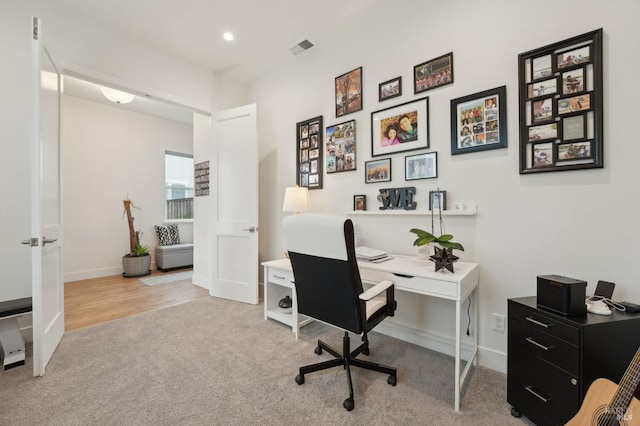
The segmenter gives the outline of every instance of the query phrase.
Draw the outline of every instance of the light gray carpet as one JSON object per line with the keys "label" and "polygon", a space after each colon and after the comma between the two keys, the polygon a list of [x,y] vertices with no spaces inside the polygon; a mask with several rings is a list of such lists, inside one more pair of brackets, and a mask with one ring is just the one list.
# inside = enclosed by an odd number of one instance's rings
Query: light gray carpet
{"label": "light gray carpet", "polygon": [[192,280],[193,271],[185,271],[187,272],[182,272],[167,274],[157,275],[145,278],[140,278],[139,280],[146,285],[151,286],[185,280]]}
{"label": "light gray carpet", "polygon": [[203,299],[68,333],[64,337],[43,378],[32,378],[31,344],[28,349],[26,366],[0,373],[0,425],[347,425],[523,425],[527,420],[512,418],[506,399],[506,375],[480,367],[475,369],[458,413],[453,411],[453,358],[375,333],[370,334],[371,360],[398,367],[397,387],[387,385],[387,375],[353,368],[356,409],[347,413],[341,402],[349,395],[344,369],[337,368],[307,375],[305,384],[299,386],[293,381],[299,366],[331,358],[329,354],[314,355],[315,340],[319,337],[337,346],[341,341],[341,331],[315,322],[302,328],[300,340],[295,340],[289,328],[271,320],[263,320],[263,305],[254,306],[212,298]]}

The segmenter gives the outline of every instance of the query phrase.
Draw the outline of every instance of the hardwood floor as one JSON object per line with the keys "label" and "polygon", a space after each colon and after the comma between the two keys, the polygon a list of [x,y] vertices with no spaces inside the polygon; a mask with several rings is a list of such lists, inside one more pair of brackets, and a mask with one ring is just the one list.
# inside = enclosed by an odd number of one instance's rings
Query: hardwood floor
{"label": "hardwood floor", "polygon": [[[71,282],[65,283],[65,331],[71,331],[130,316],[149,311],[161,309],[208,296],[207,290],[187,282],[179,282],[150,286],[145,285],[136,278],[126,278],[119,275],[114,276]],[[152,271],[152,275],[171,274],[157,271]],[[182,269],[175,272],[185,272],[189,269]]]}

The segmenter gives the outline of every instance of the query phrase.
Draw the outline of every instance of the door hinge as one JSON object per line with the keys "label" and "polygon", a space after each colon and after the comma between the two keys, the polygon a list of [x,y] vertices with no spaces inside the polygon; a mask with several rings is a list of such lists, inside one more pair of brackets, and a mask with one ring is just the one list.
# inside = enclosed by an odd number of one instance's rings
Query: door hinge
{"label": "door hinge", "polygon": [[33,40],[38,40],[38,19],[37,17],[33,17]]}

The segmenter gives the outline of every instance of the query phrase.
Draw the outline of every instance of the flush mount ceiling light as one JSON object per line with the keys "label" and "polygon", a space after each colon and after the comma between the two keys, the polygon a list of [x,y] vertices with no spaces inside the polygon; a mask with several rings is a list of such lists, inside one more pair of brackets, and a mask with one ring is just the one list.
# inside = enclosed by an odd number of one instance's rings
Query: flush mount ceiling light
{"label": "flush mount ceiling light", "polygon": [[100,89],[104,96],[111,101],[115,103],[122,104],[126,104],[130,102],[134,99],[135,95],[120,91],[111,88],[105,87],[101,87]]}
{"label": "flush mount ceiling light", "polygon": [[227,41],[233,41],[234,39],[234,35],[230,32],[225,32],[223,35],[223,39]]}

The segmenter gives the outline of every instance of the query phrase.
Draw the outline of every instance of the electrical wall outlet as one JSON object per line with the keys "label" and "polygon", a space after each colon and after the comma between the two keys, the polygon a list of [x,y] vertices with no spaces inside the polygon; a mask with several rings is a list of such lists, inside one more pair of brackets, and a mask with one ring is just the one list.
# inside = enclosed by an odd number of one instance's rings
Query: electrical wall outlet
{"label": "electrical wall outlet", "polygon": [[493,324],[492,329],[499,332],[504,332],[505,330],[505,316],[501,314],[494,313],[493,316]]}

